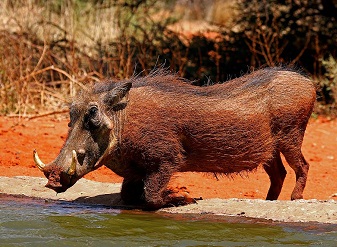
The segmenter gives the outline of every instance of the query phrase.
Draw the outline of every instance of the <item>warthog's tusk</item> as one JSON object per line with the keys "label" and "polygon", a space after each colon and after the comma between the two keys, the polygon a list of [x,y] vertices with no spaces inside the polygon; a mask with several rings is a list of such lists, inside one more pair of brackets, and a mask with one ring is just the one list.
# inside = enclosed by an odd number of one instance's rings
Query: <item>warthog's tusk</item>
{"label": "warthog's tusk", "polygon": [[75,174],[76,170],[76,166],[78,162],[77,157],[76,151],[74,149],[72,152],[72,161],[70,166],[67,172],[67,174],[72,176],[73,175]]}
{"label": "warthog's tusk", "polygon": [[33,154],[34,161],[37,167],[43,172],[44,169],[46,165],[41,161],[38,155],[36,149],[35,151],[34,149]]}

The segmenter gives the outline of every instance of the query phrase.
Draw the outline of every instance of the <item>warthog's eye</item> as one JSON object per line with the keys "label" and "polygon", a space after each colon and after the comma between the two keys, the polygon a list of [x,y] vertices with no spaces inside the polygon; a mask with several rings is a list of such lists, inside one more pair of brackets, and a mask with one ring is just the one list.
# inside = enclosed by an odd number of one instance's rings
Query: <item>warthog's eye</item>
{"label": "warthog's eye", "polygon": [[85,114],[84,123],[84,127],[89,130],[94,129],[100,128],[101,120],[98,107],[95,105],[89,108],[86,115]]}
{"label": "warthog's eye", "polygon": [[92,106],[89,110],[89,115],[92,117],[96,116],[98,111],[98,110],[97,106]]}

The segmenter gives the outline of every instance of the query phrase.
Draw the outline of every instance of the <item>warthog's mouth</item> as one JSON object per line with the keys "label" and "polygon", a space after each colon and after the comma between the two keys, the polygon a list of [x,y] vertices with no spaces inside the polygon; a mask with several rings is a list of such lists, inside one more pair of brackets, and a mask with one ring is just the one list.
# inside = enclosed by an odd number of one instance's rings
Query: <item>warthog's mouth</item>
{"label": "warthog's mouth", "polygon": [[67,186],[65,186],[61,184],[59,185],[61,186],[57,185],[56,185],[50,182],[52,181],[48,180],[48,183],[44,186],[46,187],[53,190],[57,193],[61,193],[66,191],[69,187]]}
{"label": "warthog's mouth", "polygon": [[37,166],[44,174],[48,180],[47,184],[44,186],[51,189],[58,193],[60,193],[64,192],[73,185],[74,185],[79,178],[77,178],[76,173],[76,166],[78,162],[77,157],[76,151],[72,150],[72,160],[70,166],[65,172],[63,167],[53,164],[45,165],[40,159],[35,149],[33,153],[34,161]]}

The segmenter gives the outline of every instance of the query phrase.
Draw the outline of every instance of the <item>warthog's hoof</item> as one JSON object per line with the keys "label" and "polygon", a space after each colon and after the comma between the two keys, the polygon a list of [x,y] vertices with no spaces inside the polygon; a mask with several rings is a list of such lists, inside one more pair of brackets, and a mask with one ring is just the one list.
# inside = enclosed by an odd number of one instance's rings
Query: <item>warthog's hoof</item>
{"label": "warthog's hoof", "polygon": [[197,203],[197,200],[200,200],[201,198],[196,199],[196,198],[191,197],[189,193],[186,189],[187,188],[184,187],[180,188],[170,189],[166,191],[165,199],[166,203],[165,206],[167,207],[176,206],[189,205],[187,204]]}

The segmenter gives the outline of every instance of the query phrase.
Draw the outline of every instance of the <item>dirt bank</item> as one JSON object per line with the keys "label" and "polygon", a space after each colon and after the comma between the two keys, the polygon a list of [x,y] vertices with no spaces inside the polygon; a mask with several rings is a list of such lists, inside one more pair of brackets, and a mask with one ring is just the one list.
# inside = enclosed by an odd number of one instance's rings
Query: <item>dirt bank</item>
{"label": "dirt bank", "polygon": [[[285,222],[312,222],[337,224],[337,201],[333,200],[323,201],[319,201],[315,199],[310,200],[288,201],[283,200],[275,201],[269,201],[258,199],[224,199],[215,198],[211,199],[201,200],[196,204],[178,207],[166,208],[157,211],[157,213],[186,214],[214,216],[226,216],[245,217]],[[80,180],[77,184],[64,193],[58,194],[44,187],[47,179],[34,177],[18,176],[20,177],[0,177],[0,194],[4,193],[8,194],[40,198],[51,200],[58,200],[75,202],[116,207],[123,207],[119,192],[121,183],[107,183],[97,182],[85,179]]]}

